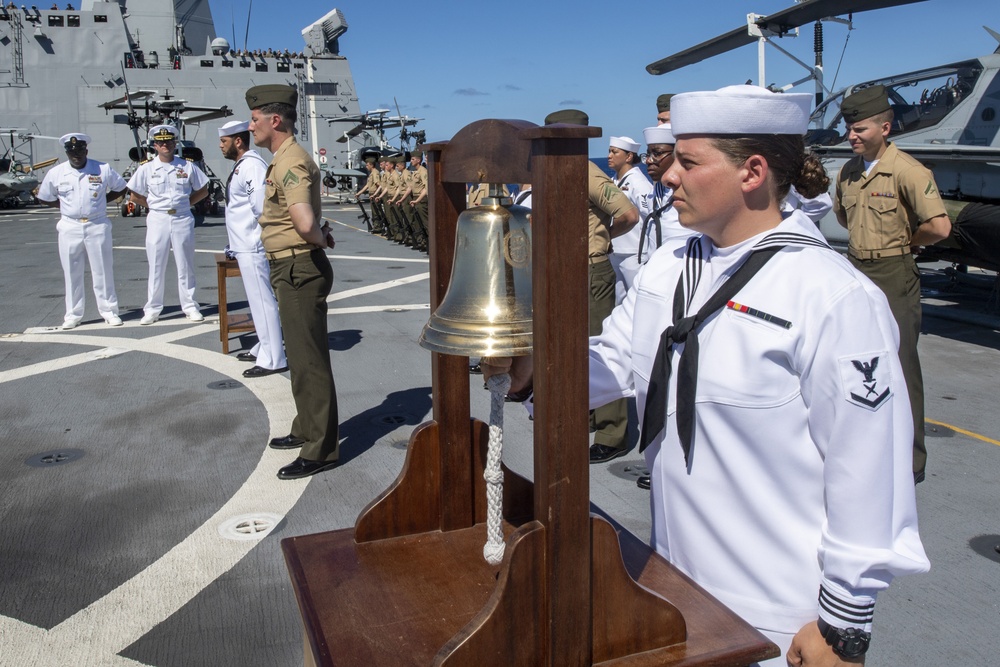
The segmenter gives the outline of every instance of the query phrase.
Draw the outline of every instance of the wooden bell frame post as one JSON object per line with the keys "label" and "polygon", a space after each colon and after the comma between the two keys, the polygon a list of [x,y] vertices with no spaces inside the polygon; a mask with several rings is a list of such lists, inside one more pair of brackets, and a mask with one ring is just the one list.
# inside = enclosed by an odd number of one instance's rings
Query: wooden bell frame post
{"label": "wooden bell frame post", "polygon": [[463,128],[450,142],[428,144],[431,312],[445,297],[454,260],[457,218],[466,205],[466,183],[532,183],[532,256],[534,368],[534,484],[504,468],[504,558],[498,569],[486,563],[481,552],[486,539],[485,462],[489,426],[471,416],[468,358],[432,353],[433,418],[412,432],[403,470],[391,486],[367,506],[352,529],[284,539],[282,545],[303,619],[306,665],[509,667],[612,665],[743,665],[779,655],[775,646],[625,530],[589,513],[588,340],[587,139],[600,136],[600,128],[560,125],[539,127],[525,121],[483,120]]}

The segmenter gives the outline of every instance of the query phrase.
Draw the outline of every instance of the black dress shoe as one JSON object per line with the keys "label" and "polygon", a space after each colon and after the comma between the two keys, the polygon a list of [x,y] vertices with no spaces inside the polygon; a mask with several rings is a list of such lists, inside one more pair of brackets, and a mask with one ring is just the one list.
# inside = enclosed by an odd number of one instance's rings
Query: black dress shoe
{"label": "black dress shoe", "polygon": [[300,447],[304,444],[304,440],[293,435],[291,434],[280,438],[273,438],[269,443],[269,447],[276,449],[292,449]]}
{"label": "black dress shoe", "polygon": [[650,490],[651,486],[651,476],[646,475],[642,476],[639,476],[636,481],[636,485],[641,489]]}
{"label": "black dress shoe", "polygon": [[236,357],[240,361],[251,362],[256,361],[257,357],[253,354],[249,352],[239,352]]}
{"label": "black dress shoe", "polygon": [[288,370],[288,366],[276,369],[266,369],[256,365],[242,372],[242,376],[249,378],[262,377],[274,374],[285,372]]}
{"label": "black dress shoe", "polygon": [[310,476],[326,470],[331,469],[339,465],[339,461],[313,461],[304,459],[300,457],[291,463],[278,470],[277,477],[280,479],[298,479]]}
{"label": "black dress shoe", "polygon": [[597,444],[590,446],[589,455],[590,464],[607,462],[627,454],[626,448],[618,448]]}

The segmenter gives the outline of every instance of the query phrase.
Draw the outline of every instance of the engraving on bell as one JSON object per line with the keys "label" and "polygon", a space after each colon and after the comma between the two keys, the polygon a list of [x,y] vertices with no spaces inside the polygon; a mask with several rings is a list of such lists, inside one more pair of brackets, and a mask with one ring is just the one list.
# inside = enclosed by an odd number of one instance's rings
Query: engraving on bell
{"label": "engraving on bell", "polygon": [[531,232],[529,218],[530,210],[524,207],[490,204],[468,209],[460,214],[457,222],[454,265],[448,289],[439,306],[429,319],[420,337],[420,346],[435,352],[460,356],[524,356],[532,351],[531,261]]}
{"label": "engraving on bell", "polygon": [[504,240],[504,249],[505,259],[513,266],[520,268],[528,266],[530,262],[530,238],[521,230],[514,230],[506,234]]}

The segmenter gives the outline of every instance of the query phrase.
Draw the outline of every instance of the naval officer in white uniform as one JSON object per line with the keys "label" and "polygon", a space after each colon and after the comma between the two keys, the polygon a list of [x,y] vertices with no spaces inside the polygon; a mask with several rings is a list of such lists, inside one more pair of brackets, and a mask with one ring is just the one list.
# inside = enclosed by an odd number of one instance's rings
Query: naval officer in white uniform
{"label": "naval officer in white uniform", "polygon": [[156,151],[156,156],[140,165],[128,183],[132,201],[147,208],[146,254],[149,264],[148,297],[140,324],[147,325],[156,322],[163,308],[164,284],[169,252],[172,245],[177,270],[180,306],[189,320],[199,322],[204,320],[199,304],[195,301],[194,238],[194,218],[191,208],[208,195],[208,178],[195,164],[174,154],[179,133],[176,127],[169,125],[157,125],[150,130],[150,138]]}
{"label": "naval officer in white uniform", "polygon": [[46,204],[60,209],[60,219],[57,225],[59,253],[64,273],[66,309],[62,329],[72,329],[79,325],[84,315],[84,255],[89,263],[99,313],[110,326],[122,326],[114,282],[112,251],[112,226],[106,211],[106,203],[123,195],[126,189],[126,182],[115,170],[105,163],[88,158],[89,135],[72,132],[61,137],[60,142],[64,147],[68,160],[50,169],[40,185],[37,198]]}
{"label": "naval officer in white uniform", "polygon": [[243,360],[255,360],[257,364],[243,372],[244,377],[258,377],[288,371],[282,338],[277,303],[271,286],[269,266],[261,240],[261,229],[258,221],[263,209],[267,164],[258,153],[250,148],[249,121],[230,121],[219,129],[220,149],[224,157],[236,163],[227,181],[225,217],[230,249],[238,262],[258,341],[249,353],[242,353],[237,357]]}
{"label": "naval officer in white uniform", "polygon": [[912,470],[912,421],[898,357],[898,332],[882,292],[825,243],[814,223],[799,210],[783,216],[780,205],[792,183],[807,197],[827,188],[802,150],[811,96],[773,93],[753,86],[734,86],[713,92],[677,94],[671,101],[676,160],[665,174],[681,224],[700,235],[664,245],[637,274],[635,285],[590,344],[591,407],[635,394],[642,424],[641,444],[652,475],[652,541],[657,551],[780,646],[783,655],[767,665],[838,665],[862,660],[869,644],[876,597],[896,576],[927,571],[929,564],[918,534]]}

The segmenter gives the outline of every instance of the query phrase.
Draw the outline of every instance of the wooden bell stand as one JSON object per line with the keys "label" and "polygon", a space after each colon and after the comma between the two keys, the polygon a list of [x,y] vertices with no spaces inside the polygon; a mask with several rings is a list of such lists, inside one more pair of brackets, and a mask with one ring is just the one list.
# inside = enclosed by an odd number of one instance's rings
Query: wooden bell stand
{"label": "wooden bell stand", "polygon": [[604,665],[743,665],[779,655],[775,646],[625,530],[589,513],[587,325],[588,321],[587,138],[600,136],[600,128],[562,125],[539,127],[525,121],[483,120],[463,128],[451,141],[427,145],[430,197],[430,262],[431,308],[436,310],[447,290],[455,253],[456,221],[466,202],[465,183],[532,183],[534,392],[534,484],[504,468],[504,560],[497,569],[485,562],[481,551],[486,539],[485,462],[489,426],[471,416],[468,358],[432,353],[433,419],[412,432],[403,469],[392,485],[362,511],[354,528],[285,539],[281,543],[303,619],[306,665],[526,667]]}

